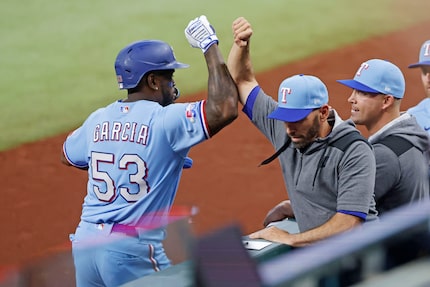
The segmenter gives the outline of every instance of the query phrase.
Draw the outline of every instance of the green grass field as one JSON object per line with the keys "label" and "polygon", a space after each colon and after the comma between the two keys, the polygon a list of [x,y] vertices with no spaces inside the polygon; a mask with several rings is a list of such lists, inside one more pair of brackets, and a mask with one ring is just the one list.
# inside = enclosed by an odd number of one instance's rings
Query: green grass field
{"label": "green grass field", "polygon": [[29,0],[16,1],[5,0],[0,3],[0,52],[0,116],[0,150],[5,150],[26,142],[32,141],[69,131],[80,124],[94,109],[125,96],[125,92],[117,89],[113,65],[117,52],[128,43],[140,39],[154,38],[164,40],[173,46],[178,60],[190,64],[191,68],[175,72],[175,79],[183,96],[206,89],[206,67],[200,50],[189,47],[183,31],[190,20],[204,13],[216,29],[223,54],[226,58],[232,41],[231,24],[237,16],[243,16],[252,22],[255,33],[253,40],[253,62],[257,72],[320,52],[332,49],[373,36],[409,26],[426,19],[430,6],[429,1],[375,0],[354,1],[350,0],[306,0],[230,1],[224,0],[210,1],[170,0],[149,1],[77,0],[73,1]]}

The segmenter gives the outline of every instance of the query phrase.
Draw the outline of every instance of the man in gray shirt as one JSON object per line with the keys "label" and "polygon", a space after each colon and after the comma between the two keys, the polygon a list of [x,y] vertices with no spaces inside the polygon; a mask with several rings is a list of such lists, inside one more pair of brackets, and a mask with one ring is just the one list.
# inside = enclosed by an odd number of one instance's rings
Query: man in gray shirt
{"label": "man in gray shirt", "polygon": [[369,141],[373,145],[376,161],[376,173],[375,192],[376,206],[380,215],[384,215],[388,211],[405,204],[409,204],[416,201],[429,199],[429,190],[428,167],[425,154],[429,147],[429,141],[426,133],[418,124],[415,118],[408,113],[400,113],[401,100],[404,96],[405,88],[405,81],[401,70],[395,65],[387,61],[379,59],[371,59],[361,64],[353,79],[345,80],[338,80],[338,82],[353,89],[348,101],[351,105],[351,119],[358,125],[364,125],[370,134]]}
{"label": "man in gray shirt", "polygon": [[335,143],[352,134],[360,136],[352,120],[342,121],[335,111],[328,106],[328,89],[318,78],[310,75],[296,75],[285,79],[279,86],[278,102],[275,101],[261,89],[254,75],[249,53],[250,39],[253,31],[248,21],[241,17],[233,22],[234,43],[229,54],[228,65],[230,72],[238,87],[240,102],[244,105],[243,110],[253,123],[266,137],[278,151],[271,159],[279,158],[289,199],[280,203],[269,212],[265,220],[265,224],[293,216],[298,224],[300,232],[294,235],[272,226],[248,235],[252,238],[261,238],[294,246],[305,246],[358,226],[363,222],[377,218],[373,194],[375,173],[375,159],[370,146],[364,140],[354,140],[344,148],[336,147]]}

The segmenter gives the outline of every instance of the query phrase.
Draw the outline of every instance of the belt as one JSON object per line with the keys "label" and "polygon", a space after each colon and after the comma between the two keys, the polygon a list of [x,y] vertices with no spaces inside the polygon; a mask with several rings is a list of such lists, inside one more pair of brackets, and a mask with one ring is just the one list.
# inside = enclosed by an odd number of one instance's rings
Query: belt
{"label": "belt", "polygon": [[139,234],[135,227],[121,224],[117,223],[116,223],[112,226],[111,233],[120,233],[124,234],[128,236],[135,237],[139,237]]}
{"label": "belt", "polygon": [[101,231],[106,235],[114,233],[122,234],[127,236],[141,238],[139,237],[145,238],[146,241],[157,241],[164,240],[166,235],[165,232],[165,228],[146,229],[142,227],[137,227],[132,225],[128,225],[117,223],[92,223],[81,220],[79,226],[89,229],[95,228]]}

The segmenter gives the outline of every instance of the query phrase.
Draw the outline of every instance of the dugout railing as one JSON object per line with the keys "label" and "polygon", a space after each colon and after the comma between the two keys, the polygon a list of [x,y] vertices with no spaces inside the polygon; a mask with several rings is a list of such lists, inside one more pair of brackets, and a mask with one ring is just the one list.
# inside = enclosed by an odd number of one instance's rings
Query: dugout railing
{"label": "dugout railing", "polygon": [[[430,238],[429,234],[430,226],[430,203],[426,202],[398,208],[380,218],[379,222],[369,224],[360,228],[341,234],[309,247],[297,249],[266,262],[259,264],[257,268],[264,286],[277,287],[283,286],[298,287],[304,286],[309,287],[366,286],[381,286],[382,282],[388,286],[430,286]],[[405,277],[399,274],[408,274]]]}

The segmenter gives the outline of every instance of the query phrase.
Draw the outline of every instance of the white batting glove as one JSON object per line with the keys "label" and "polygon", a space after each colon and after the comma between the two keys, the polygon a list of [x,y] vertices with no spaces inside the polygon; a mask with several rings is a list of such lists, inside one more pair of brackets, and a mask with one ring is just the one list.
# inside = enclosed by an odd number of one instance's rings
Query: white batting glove
{"label": "white batting glove", "polygon": [[191,46],[195,48],[199,48],[205,53],[209,48],[212,45],[219,42],[214,29],[210,24],[205,15],[196,18],[190,21],[188,25],[185,29],[185,35],[187,39]]}

